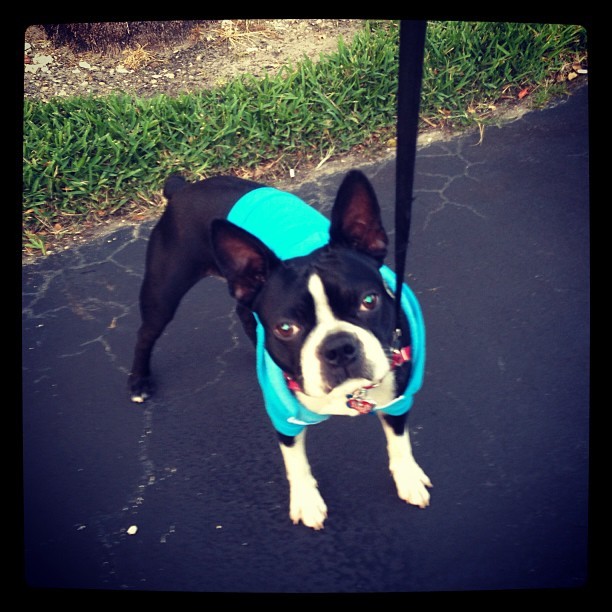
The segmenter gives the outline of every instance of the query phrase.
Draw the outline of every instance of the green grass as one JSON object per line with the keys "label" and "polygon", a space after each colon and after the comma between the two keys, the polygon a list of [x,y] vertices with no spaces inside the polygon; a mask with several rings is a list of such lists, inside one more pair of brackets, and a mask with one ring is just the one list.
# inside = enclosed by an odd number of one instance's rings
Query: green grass
{"label": "green grass", "polygon": [[[368,24],[349,45],[340,40],[336,52],[315,62],[305,59],[297,65],[284,66],[276,75],[258,79],[246,76],[214,89],[176,97],[160,96],[144,99],[126,95],[55,99],[48,102],[24,100],[23,197],[24,247],[44,251],[45,236],[94,214],[106,215],[128,211],[133,202],[149,200],[169,173],[179,171],[194,179],[222,172],[248,172],[271,163],[277,171],[317,162],[330,155],[389,139],[394,134],[397,79],[397,23]],[[454,128],[487,121],[493,105],[515,97],[526,88],[540,104],[559,91],[558,79],[574,61],[586,61],[586,33],[580,26],[501,23],[436,22],[428,25],[421,103],[422,125]]]}
{"label": "green grass", "polygon": [[540,105],[561,89],[554,86],[557,78],[567,71],[572,62],[586,59],[586,31],[579,26],[543,24],[446,22],[434,24],[428,28],[423,85],[423,111],[425,115],[442,113],[459,124],[479,119],[477,111],[503,99],[514,99],[523,89],[536,90]]}

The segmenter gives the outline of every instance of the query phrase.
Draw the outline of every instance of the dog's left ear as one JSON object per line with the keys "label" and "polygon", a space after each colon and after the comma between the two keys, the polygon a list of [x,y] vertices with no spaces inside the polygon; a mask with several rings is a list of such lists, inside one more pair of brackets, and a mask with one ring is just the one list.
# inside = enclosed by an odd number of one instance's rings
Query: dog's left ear
{"label": "dog's left ear", "polygon": [[227,281],[231,296],[250,309],[257,295],[269,277],[270,273],[281,263],[280,259],[262,242],[255,236],[232,223],[223,219],[217,219],[212,222],[211,229],[211,239],[216,263],[221,273]]}
{"label": "dog's left ear", "polygon": [[382,265],[387,253],[388,239],[382,224],[380,208],[372,186],[364,174],[357,170],[352,170],[347,174],[338,191],[331,215],[330,244],[343,246],[357,250],[374,258]]}

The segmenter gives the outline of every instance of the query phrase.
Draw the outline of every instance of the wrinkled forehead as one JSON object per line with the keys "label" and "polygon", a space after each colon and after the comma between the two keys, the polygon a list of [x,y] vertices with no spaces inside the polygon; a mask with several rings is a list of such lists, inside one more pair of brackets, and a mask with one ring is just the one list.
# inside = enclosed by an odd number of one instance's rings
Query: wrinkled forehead
{"label": "wrinkled forehead", "polygon": [[308,279],[312,272],[309,267],[279,266],[268,279],[255,301],[253,307],[263,322],[276,320],[284,318],[291,320],[314,321],[314,302],[308,287]]}
{"label": "wrinkled forehead", "polygon": [[317,258],[313,268],[320,276],[326,288],[342,288],[367,286],[371,288],[382,287],[383,282],[378,263],[372,258],[352,250],[342,248],[327,253],[323,253]]}
{"label": "wrinkled forehead", "polygon": [[[287,261],[274,272],[268,280],[255,306],[256,311],[265,303],[269,316],[285,316],[289,318],[315,321],[315,302],[324,296],[339,314],[350,303],[361,299],[364,293],[374,291],[387,295],[377,262],[371,258],[347,249],[320,249],[307,256],[297,258]],[[312,283],[312,276],[318,277],[319,282]]]}

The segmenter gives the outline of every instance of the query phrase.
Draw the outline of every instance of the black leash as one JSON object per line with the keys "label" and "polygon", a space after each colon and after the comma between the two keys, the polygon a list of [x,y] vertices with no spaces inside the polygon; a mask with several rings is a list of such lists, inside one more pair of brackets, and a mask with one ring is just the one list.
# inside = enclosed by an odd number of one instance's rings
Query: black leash
{"label": "black leash", "polygon": [[400,23],[398,91],[397,100],[397,149],[396,164],[395,251],[396,285],[395,295],[396,309],[396,341],[399,348],[401,332],[400,327],[401,303],[402,287],[409,239],[413,196],[413,185],[420,102],[422,72],[427,21],[403,20]]}

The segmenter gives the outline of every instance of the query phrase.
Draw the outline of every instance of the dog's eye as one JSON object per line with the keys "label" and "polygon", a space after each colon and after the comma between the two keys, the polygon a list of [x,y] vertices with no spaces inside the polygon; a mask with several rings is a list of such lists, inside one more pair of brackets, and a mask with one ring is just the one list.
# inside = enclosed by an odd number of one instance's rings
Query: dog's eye
{"label": "dog's eye", "polygon": [[371,311],[375,309],[379,304],[380,296],[376,293],[369,293],[363,297],[360,307],[360,311]]}
{"label": "dog's eye", "polygon": [[282,322],[275,326],[274,331],[275,335],[279,338],[283,340],[287,340],[293,338],[300,331],[300,327],[294,323],[286,322]]}

